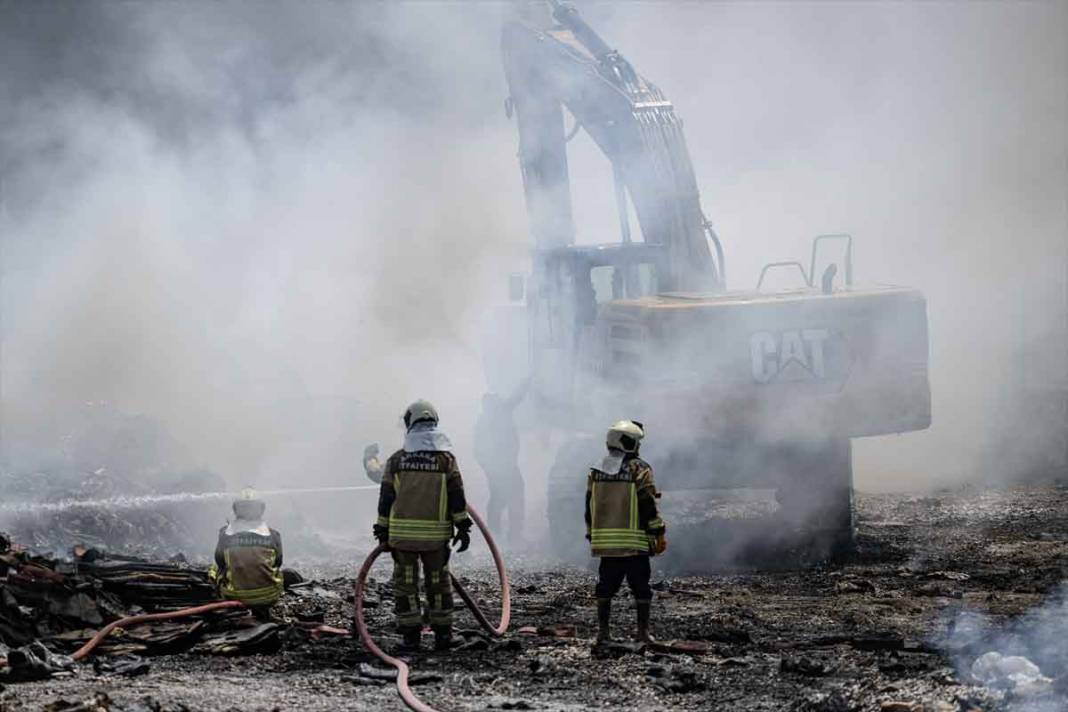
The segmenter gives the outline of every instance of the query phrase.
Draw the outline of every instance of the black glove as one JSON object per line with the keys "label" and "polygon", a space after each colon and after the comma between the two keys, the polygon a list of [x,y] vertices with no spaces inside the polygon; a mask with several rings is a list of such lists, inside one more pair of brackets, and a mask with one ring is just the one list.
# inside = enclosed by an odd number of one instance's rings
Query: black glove
{"label": "black glove", "polygon": [[373,536],[383,545],[388,545],[389,537],[389,530],[388,526],[377,524],[373,525]]}
{"label": "black glove", "polygon": [[451,543],[454,545],[458,543],[461,545],[456,549],[457,553],[466,551],[469,547],[470,543],[470,535],[469,528],[465,528],[461,529],[458,529],[452,539]]}

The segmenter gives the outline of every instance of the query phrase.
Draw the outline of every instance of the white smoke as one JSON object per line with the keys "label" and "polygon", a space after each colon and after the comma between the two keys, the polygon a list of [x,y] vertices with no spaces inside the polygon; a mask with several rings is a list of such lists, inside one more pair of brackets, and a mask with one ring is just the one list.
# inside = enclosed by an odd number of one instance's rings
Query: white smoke
{"label": "white smoke", "polygon": [[[278,4],[84,5],[61,17],[50,5],[9,3],[0,12],[0,176],[3,182],[3,448],[11,466],[41,457],[89,401],[158,419],[184,447],[183,459],[220,471],[232,486],[282,484],[310,476],[326,486],[358,479],[361,446],[378,439],[387,451],[399,440],[398,417],[407,401],[423,396],[436,402],[465,462],[479,396],[486,387],[479,355],[491,306],[505,298],[505,274],[528,243],[514,127],[504,116],[498,32],[505,5],[412,3],[297,6]],[[856,448],[859,486],[907,487],[1019,469],[1019,452],[1002,446],[1035,434],[1043,452],[1057,454],[1045,428],[1011,417],[1036,389],[1048,400],[1063,391],[1066,143],[1065,4],[582,4],[586,19],[671,97],[684,121],[705,205],[726,245],[731,287],[750,287],[764,261],[804,257],[814,234],[845,230],[855,234],[858,279],[919,286],[930,300],[935,425],[926,432],[859,442]],[[615,239],[617,226],[603,159],[587,150],[573,158],[579,237],[587,242]],[[551,461],[539,443],[524,443],[526,462]],[[530,489],[540,488],[541,469],[530,466]]]}

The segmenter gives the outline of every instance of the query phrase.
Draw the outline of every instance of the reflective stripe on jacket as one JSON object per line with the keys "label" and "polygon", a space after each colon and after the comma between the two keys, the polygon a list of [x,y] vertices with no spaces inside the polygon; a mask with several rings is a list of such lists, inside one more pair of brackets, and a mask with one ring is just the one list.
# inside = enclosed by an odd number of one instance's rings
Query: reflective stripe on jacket
{"label": "reflective stripe on jacket", "polygon": [[227,599],[240,601],[249,606],[270,606],[277,602],[283,591],[283,580],[280,569],[281,563],[281,538],[277,531],[271,529],[268,535],[247,531],[229,534],[224,527],[220,532],[216,553],[216,567],[215,572],[220,595]]}
{"label": "reflective stripe on jacket", "polygon": [[591,467],[587,484],[587,523],[592,555],[610,557],[650,553],[650,539],[664,532],[665,526],[658,513],[655,501],[656,493],[652,470],[648,464],[636,457],[630,457],[623,464],[618,473],[612,474]]}
{"label": "reflective stripe on jacket", "polygon": [[381,485],[378,524],[389,527],[389,545],[397,549],[409,551],[432,550],[440,547],[452,538],[454,525],[462,527],[470,526],[464,497],[462,480],[454,455],[445,451],[424,451],[408,452],[401,450],[391,456],[386,465]]}

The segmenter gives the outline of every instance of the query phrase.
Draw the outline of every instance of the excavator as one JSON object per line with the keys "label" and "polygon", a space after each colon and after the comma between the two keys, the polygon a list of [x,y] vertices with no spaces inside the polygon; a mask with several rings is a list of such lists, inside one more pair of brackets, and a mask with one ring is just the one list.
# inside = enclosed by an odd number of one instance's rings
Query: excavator
{"label": "excavator", "polygon": [[[773,262],[764,267],[753,290],[727,290],[724,248],[702,210],[693,166],[675,106],[583,20],[571,4],[554,0],[527,4],[502,26],[502,56],[508,90],[506,114],[517,122],[520,165],[533,244],[531,268],[518,290],[525,309],[530,376],[540,420],[568,433],[548,480],[549,521],[563,553],[581,539],[584,467],[594,460],[585,443],[621,417],[644,423],[648,436],[642,455],[654,466],[663,491],[737,488],[774,490],[779,520],[822,557],[847,553],[856,546],[851,439],[925,429],[931,422],[926,301],[921,292],[906,287],[853,284],[853,237],[842,233],[816,236],[808,261]],[[620,236],[597,244],[577,244],[568,161],[568,143],[583,130],[610,162]],[[796,288],[764,290],[767,275],[784,269],[798,276]]]}

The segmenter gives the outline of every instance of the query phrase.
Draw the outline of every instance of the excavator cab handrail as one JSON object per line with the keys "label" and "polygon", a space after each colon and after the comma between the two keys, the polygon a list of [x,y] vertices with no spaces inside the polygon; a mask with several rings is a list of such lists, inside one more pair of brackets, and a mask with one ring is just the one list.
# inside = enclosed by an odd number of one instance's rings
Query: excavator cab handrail
{"label": "excavator cab handrail", "polygon": [[761,271],[756,288],[758,290],[760,290],[765,277],[769,270],[789,267],[796,267],[800,273],[806,286],[812,287],[812,282],[803,265],[799,260],[775,262],[766,264]]}
{"label": "excavator cab handrail", "polygon": [[[846,241],[846,246],[842,261],[845,272],[844,278],[846,286],[853,286],[853,265],[852,261],[853,251],[853,239],[850,234],[842,233],[840,234],[825,234],[816,236],[813,240],[812,244],[809,269],[807,271],[802,263],[796,260],[775,262],[769,263],[764,266],[759,276],[756,289],[760,290],[767,273],[772,269],[791,267],[796,267],[801,274],[805,285],[809,287],[814,286],[814,280],[816,273],[817,258],[820,244],[825,241]],[[824,292],[830,291],[835,270],[831,271],[825,279]],[[837,265],[837,261],[832,261],[829,265]]]}
{"label": "excavator cab handrail", "polygon": [[846,245],[845,252],[842,260],[845,272],[844,279],[846,286],[852,286],[853,282],[853,272],[852,259],[853,239],[850,234],[840,233],[842,234],[825,234],[815,237],[812,244],[810,267],[809,272],[809,282],[811,287],[811,280],[815,277],[816,261],[818,253],[819,244],[824,241],[835,241],[846,240]]}

